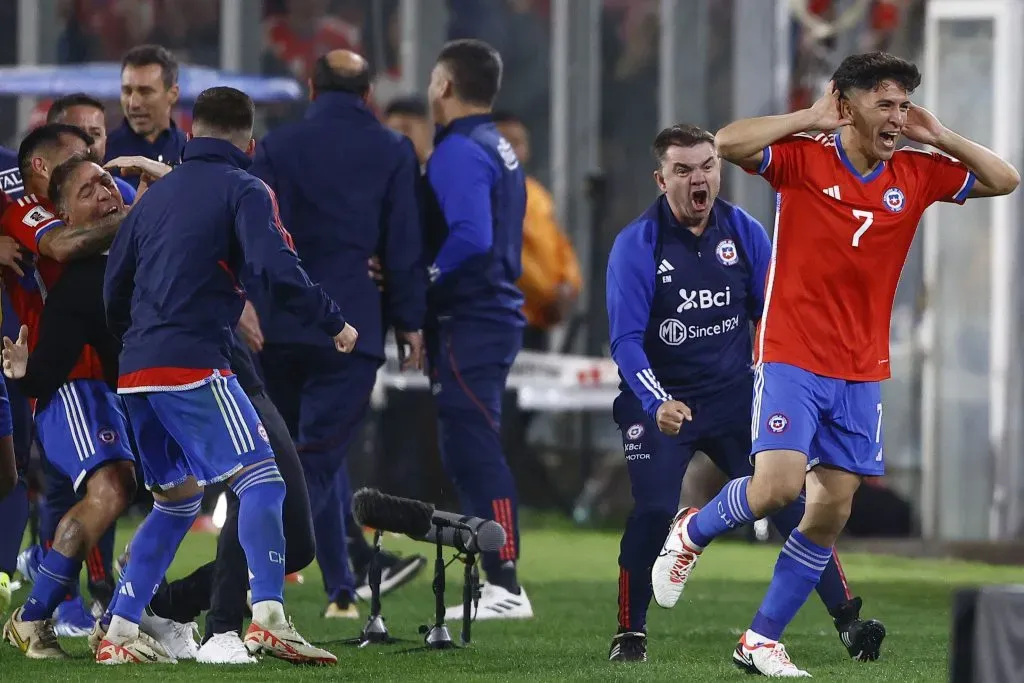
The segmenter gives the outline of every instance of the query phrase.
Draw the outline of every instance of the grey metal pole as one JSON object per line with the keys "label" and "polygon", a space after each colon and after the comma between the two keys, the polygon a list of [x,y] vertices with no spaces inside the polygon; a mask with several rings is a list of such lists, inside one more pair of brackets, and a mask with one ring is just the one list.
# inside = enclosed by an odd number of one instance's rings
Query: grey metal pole
{"label": "grey metal pole", "polygon": [[220,67],[227,71],[240,72],[243,68],[243,0],[221,0],[220,9]]}
{"label": "grey metal pole", "polygon": [[568,213],[569,195],[570,87],[570,0],[553,0],[551,11],[551,114],[550,118],[551,162],[551,189],[557,218],[561,224],[565,226]]}
{"label": "grey metal pole", "polygon": [[[40,40],[41,6],[37,0],[18,0],[18,38],[17,53],[19,66],[25,66],[36,65],[40,63]],[[26,130],[35,102],[34,98],[22,96],[17,99],[17,128],[15,132],[18,137]]]}
{"label": "grey metal pole", "polygon": [[401,30],[400,55],[401,73],[401,87],[403,93],[411,93],[419,90],[419,78],[421,57],[420,18],[420,12],[421,4],[420,0],[401,0],[399,7]]}

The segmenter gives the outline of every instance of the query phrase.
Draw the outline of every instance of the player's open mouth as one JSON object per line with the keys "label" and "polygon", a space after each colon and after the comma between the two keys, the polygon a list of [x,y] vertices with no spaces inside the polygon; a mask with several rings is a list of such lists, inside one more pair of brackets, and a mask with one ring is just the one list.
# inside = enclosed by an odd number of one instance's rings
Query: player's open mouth
{"label": "player's open mouth", "polygon": [[899,131],[887,131],[880,134],[882,145],[888,149],[894,148],[897,142],[899,135]]}
{"label": "player's open mouth", "polygon": [[695,211],[704,211],[708,205],[709,192],[706,190],[696,190],[691,193],[691,203]]}
{"label": "player's open mouth", "polygon": [[119,209],[116,205],[112,205],[107,211],[105,211],[103,215],[106,216],[112,215],[118,212],[120,210]]}

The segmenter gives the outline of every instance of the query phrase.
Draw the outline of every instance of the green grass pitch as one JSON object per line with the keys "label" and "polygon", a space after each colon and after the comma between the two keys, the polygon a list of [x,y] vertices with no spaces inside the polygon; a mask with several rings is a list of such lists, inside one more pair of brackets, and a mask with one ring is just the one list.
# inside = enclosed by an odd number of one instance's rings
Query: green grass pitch
{"label": "green grass pitch", "polygon": [[[746,628],[769,580],[778,548],[724,542],[708,551],[679,605],[669,612],[652,605],[649,623],[649,662],[640,664],[609,663],[606,658],[611,635],[615,631],[618,535],[603,532],[564,529],[524,531],[521,576],[535,609],[536,619],[523,622],[487,622],[474,625],[472,645],[463,651],[401,652],[423,644],[416,628],[431,619],[434,603],[428,574],[384,599],[384,613],[392,635],[412,642],[356,649],[339,642],[358,633],[363,621],[322,620],[323,595],[315,566],[304,571],[305,584],[287,587],[287,608],[301,632],[310,640],[324,644],[340,656],[337,668],[302,669],[271,660],[245,667],[208,667],[189,662],[171,666],[123,666],[113,670],[93,664],[84,639],[64,640],[74,659],[57,663],[29,661],[7,644],[0,646],[0,680],[12,682],[142,680],[165,682],[212,680],[256,681],[309,680],[412,681],[596,681],[600,680],[743,681],[750,680],[730,663],[731,651],[742,629]],[[928,561],[850,554],[844,556],[845,569],[855,591],[865,599],[865,615],[883,619],[889,632],[880,662],[865,664],[849,661],[822,606],[814,594],[786,634],[785,642],[796,664],[809,670],[817,681],[937,683],[946,680],[951,594],[960,585],[1019,582],[1020,570],[957,562]],[[171,571],[177,577],[213,557],[215,537],[190,533]],[[388,536],[385,546],[403,552],[424,552],[433,559],[431,546]],[[448,571],[448,603],[461,597],[461,564]],[[13,597],[16,605],[25,600],[25,588]],[[456,639],[460,625],[449,624]]]}

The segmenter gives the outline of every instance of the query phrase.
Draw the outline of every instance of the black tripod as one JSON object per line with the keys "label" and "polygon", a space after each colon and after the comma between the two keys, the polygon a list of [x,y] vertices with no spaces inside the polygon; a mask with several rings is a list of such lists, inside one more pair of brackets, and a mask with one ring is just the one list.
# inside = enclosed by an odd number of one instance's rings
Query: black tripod
{"label": "black tripod", "polygon": [[[435,622],[432,627],[422,626],[420,632],[425,634],[425,645],[427,649],[447,649],[456,647],[444,619],[445,564],[443,554],[442,533],[443,525],[436,523],[436,548],[435,571],[433,590],[435,597]],[[464,564],[463,613],[461,638],[462,645],[469,645],[471,637],[471,626],[473,615],[472,607],[480,598],[479,578],[475,553],[467,553],[456,558],[462,560]],[[468,525],[454,526],[450,524],[446,525],[457,532],[469,531],[472,535],[473,531]]]}
{"label": "black tripod", "polygon": [[456,647],[444,619],[445,611],[444,601],[445,579],[445,564],[443,556],[442,533],[443,528],[442,524],[436,524],[436,547],[435,574],[433,582],[433,590],[435,597],[435,624],[431,627],[421,627],[421,632],[425,633],[425,646],[429,649],[447,649]]}
{"label": "black tripod", "polygon": [[381,571],[379,556],[381,550],[382,530],[376,530],[374,534],[373,551],[368,570],[368,580],[371,591],[370,614],[360,636],[344,642],[362,647],[370,644],[391,644],[398,641],[390,636],[381,613],[381,600],[380,593]]}

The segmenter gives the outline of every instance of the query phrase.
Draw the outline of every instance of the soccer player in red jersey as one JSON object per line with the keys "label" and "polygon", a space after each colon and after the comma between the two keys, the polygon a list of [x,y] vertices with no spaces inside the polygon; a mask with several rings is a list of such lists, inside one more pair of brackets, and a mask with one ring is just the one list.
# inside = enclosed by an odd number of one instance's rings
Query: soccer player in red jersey
{"label": "soccer player in red jersey", "polygon": [[[755,341],[756,374],[752,414],[754,476],[733,481],[703,510],[683,509],[678,515],[651,574],[656,600],[665,608],[674,605],[705,546],[720,533],[770,514],[805,493],[807,510],[781,551],[765,600],[733,653],[734,663],[750,672],[782,677],[808,677],[790,661],[778,638],[815,586],[849,515],[852,499],[863,477],[883,474],[881,381],[890,377],[888,340],[891,311],[899,276],[922,214],[930,204],[1009,194],[1019,185],[1019,172],[993,152],[945,128],[934,115],[909,100],[922,79],[916,65],[882,52],[849,56],[839,67],[821,99],[808,109],[789,114],[737,121],[717,133],[718,152],[726,159],[765,178],[779,193],[772,259],[767,278],[765,307]],[[900,135],[946,154],[896,148]]]}

